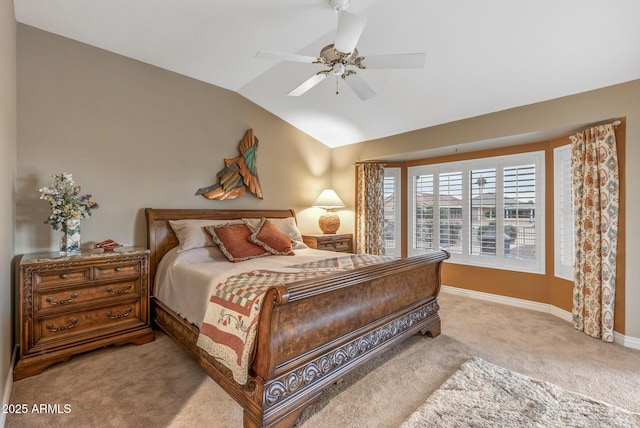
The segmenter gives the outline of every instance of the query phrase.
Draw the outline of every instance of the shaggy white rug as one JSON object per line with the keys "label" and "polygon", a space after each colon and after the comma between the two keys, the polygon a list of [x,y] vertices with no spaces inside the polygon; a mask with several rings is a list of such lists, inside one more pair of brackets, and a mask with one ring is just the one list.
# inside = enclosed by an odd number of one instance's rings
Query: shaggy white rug
{"label": "shaggy white rug", "polygon": [[534,379],[487,362],[479,358],[473,358],[468,361],[428,398],[426,402],[402,424],[400,428],[438,427],[640,427],[640,413],[635,413],[595,400],[583,395],[565,390],[549,382]]}

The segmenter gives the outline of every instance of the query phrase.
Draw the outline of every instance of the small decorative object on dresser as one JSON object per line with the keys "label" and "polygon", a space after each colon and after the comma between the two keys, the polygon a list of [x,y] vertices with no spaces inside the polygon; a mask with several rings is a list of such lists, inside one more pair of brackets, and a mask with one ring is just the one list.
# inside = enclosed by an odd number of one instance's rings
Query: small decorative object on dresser
{"label": "small decorative object on dresser", "polygon": [[111,239],[108,239],[94,244],[94,249],[101,249],[105,252],[112,252],[117,248],[122,247],[123,245]]}
{"label": "small decorative object on dresser", "polygon": [[49,202],[51,207],[51,213],[44,223],[52,225],[53,230],[62,230],[62,234],[60,244],[60,253],[66,255],[79,254],[81,245],[80,220],[91,215],[91,210],[99,208],[99,205],[92,199],[92,195],[88,194],[84,195],[79,195],[81,188],[74,181],[72,174],[66,173],[52,174],[51,176],[54,180],[53,184],[39,189],[40,194],[40,198]]}
{"label": "small decorative object on dresser", "polygon": [[336,251],[338,252],[353,253],[353,234],[308,234],[302,236],[303,242],[312,248],[323,250]]}
{"label": "small decorative object on dresser", "polygon": [[72,355],[109,345],[130,343],[143,344],[154,340],[154,333],[150,326],[149,308],[149,249],[125,247],[113,252],[104,252],[100,250],[84,251],[72,256],[63,256],[56,253],[40,253],[23,255],[17,264],[16,281],[18,288],[16,292],[17,304],[16,312],[19,335],[19,358],[14,369],[14,381],[40,373],[50,365],[69,359]]}

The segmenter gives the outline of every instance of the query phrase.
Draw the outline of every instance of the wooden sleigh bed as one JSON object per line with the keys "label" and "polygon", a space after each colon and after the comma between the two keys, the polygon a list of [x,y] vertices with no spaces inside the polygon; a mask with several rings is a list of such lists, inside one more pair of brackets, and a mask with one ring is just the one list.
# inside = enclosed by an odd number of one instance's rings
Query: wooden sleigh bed
{"label": "wooden sleigh bed", "polygon": [[[317,278],[271,287],[260,311],[253,357],[249,365],[248,382],[243,385],[236,382],[228,369],[196,345],[199,330],[154,296],[156,268],[165,254],[178,245],[178,240],[170,225],[169,220],[189,219],[287,218],[296,216],[293,210],[260,210],[146,209],[152,303],[152,317],[157,326],[173,339],[182,349],[198,361],[200,365],[244,410],[243,427],[291,427],[305,407],[314,402],[325,388],[335,382],[366,361],[419,332],[434,337],[441,333],[437,299],[441,282],[440,274],[442,262],[449,257],[447,252],[439,251],[419,256],[395,260]],[[300,329],[310,332],[301,337]]]}

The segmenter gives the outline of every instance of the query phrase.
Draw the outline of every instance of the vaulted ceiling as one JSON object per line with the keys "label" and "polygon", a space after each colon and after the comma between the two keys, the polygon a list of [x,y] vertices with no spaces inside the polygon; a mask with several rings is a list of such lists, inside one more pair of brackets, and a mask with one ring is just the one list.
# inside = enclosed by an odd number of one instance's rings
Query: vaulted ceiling
{"label": "vaulted ceiling", "polygon": [[14,0],[16,18],[19,22],[234,91],[330,147],[360,142],[604,87],[640,78],[640,2],[636,0],[484,0],[435,1],[431,0],[351,0],[348,11],[368,19],[357,46],[361,56],[425,51],[427,60],[423,69],[358,70],[378,95],[362,102],[343,81],[329,77],[300,97],[291,97],[286,94],[324,67],[318,65],[255,58],[259,49],[317,57],[321,49],[334,41],[338,16],[326,0]]}

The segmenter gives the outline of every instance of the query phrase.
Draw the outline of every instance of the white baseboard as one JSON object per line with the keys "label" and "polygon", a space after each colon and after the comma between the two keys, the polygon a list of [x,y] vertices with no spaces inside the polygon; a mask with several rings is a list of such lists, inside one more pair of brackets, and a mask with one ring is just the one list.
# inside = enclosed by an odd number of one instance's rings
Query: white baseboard
{"label": "white baseboard", "polygon": [[[7,375],[3,394],[2,399],[2,408],[6,408],[9,403],[10,397],[13,381],[13,371],[17,356],[18,347],[16,345],[13,352],[9,368]],[[6,420],[6,415],[4,412],[0,412],[0,427],[4,427]]]}
{"label": "white baseboard", "polygon": [[632,337],[628,337],[624,335],[617,333],[615,333],[615,341],[623,346],[634,349],[640,350],[640,339],[638,338]]}
{"label": "white baseboard", "polygon": [[[461,288],[442,285],[441,291],[446,293],[503,304],[541,312],[548,313],[568,322],[572,322],[572,314],[569,312],[552,305],[488,293],[465,289]],[[626,336],[614,331],[614,342],[622,346],[634,349],[640,349],[640,339]]]}

